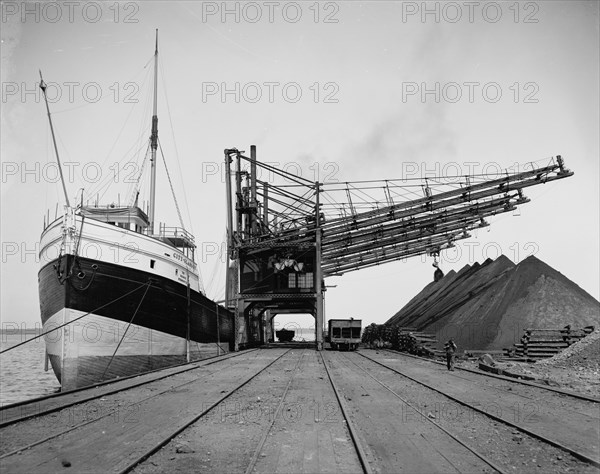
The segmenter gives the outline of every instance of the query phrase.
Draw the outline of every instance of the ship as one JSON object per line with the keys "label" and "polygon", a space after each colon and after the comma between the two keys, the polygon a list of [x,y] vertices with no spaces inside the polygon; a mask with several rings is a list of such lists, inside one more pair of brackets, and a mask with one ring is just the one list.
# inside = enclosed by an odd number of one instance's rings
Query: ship
{"label": "ship", "polygon": [[[156,167],[158,140],[157,92],[158,29],[154,57],[154,85],[153,111],[149,132],[150,196],[146,213],[138,204],[137,196],[131,205],[92,203],[71,203],[63,179],[64,211],[53,220],[45,218],[40,240],[40,265],[38,280],[41,319],[46,348],[46,371],[49,363],[64,391],[191,361],[205,357],[207,344],[219,353],[233,349],[234,327],[233,314],[224,307],[208,298],[203,292],[195,254],[196,248],[194,236],[182,226],[169,226],[155,221],[156,198]],[[62,170],[43,78],[40,70],[40,84],[45,100],[58,168],[62,178]]]}

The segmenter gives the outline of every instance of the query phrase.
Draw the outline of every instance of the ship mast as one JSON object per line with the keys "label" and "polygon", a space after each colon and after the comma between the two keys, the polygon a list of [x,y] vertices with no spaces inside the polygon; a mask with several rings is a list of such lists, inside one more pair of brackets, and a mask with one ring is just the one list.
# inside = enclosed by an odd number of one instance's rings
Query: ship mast
{"label": "ship mast", "polygon": [[156,157],[158,145],[158,128],[157,105],[157,91],[158,57],[158,28],[156,31],[156,40],[154,60],[154,87],[153,108],[152,125],[150,141],[151,149],[151,177],[150,186],[149,219],[149,227],[150,235],[154,234],[155,197],[156,177]]}
{"label": "ship mast", "polygon": [[52,120],[48,102],[46,92],[47,87],[43,79],[42,75],[41,70],[39,71],[40,77],[40,84],[39,86],[43,93],[45,101],[51,132],[57,162],[66,203],[67,207],[70,207],[70,204],[67,191],[64,177],[61,163],[58,151]]}

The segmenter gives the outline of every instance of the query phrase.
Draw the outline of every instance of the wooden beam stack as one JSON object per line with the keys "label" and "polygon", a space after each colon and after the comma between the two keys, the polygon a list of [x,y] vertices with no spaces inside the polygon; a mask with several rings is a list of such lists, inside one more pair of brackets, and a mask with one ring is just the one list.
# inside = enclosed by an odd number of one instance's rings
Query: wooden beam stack
{"label": "wooden beam stack", "polygon": [[593,325],[582,329],[571,329],[569,325],[562,329],[526,329],[520,343],[514,344],[514,350],[505,352],[512,352],[515,357],[532,359],[537,360],[551,357],[559,353],[566,348],[584,338],[594,330]]}

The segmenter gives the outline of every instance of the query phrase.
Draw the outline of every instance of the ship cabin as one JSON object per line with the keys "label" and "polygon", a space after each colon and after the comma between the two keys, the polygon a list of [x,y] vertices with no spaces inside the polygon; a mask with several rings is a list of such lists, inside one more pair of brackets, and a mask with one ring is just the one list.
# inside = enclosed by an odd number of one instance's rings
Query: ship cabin
{"label": "ship cabin", "polygon": [[120,227],[126,230],[149,236],[168,244],[181,252],[188,258],[195,262],[194,255],[196,246],[193,235],[181,227],[168,227],[164,224],[160,223],[158,229],[158,233],[151,232],[149,219],[146,213],[140,208],[136,206],[117,206],[113,204],[105,206],[82,206],[79,211],[83,216]]}

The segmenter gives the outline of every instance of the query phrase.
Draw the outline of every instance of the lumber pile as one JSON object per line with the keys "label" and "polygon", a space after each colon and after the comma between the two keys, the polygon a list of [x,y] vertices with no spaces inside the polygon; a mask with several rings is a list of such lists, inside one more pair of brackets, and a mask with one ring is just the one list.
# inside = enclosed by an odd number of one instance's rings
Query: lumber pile
{"label": "lumber pile", "polygon": [[437,341],[435,335],[417,330],[415,327],[397,327],[389,325],[381,325],[371,324],[365,328],[362,338],[362,342],[369,345],[377,347],[390,347],[395,350],[423,356],[434,356],[436,352],[433,347]]}
{"label": "lumber pile", "polygon": [[520,342],[513,345],[513,350],[506,349],[505,351],[508,355],[521,358],[536,359],[542,359],[552,357],[568,347],[582,339],[594,331],[594,326],[590,326],[580,329],[571,329],[569,325],[562,329],[537,329],[529,328],[525,330]]}
{"label": "lumber pile", "polygon": [[413,354],[426,353],[432,352],[434,344],[437,342],[435,335],[419,331],[413,327],[398,327],[393,329],[392,334],[392,347],[397,350]]}

